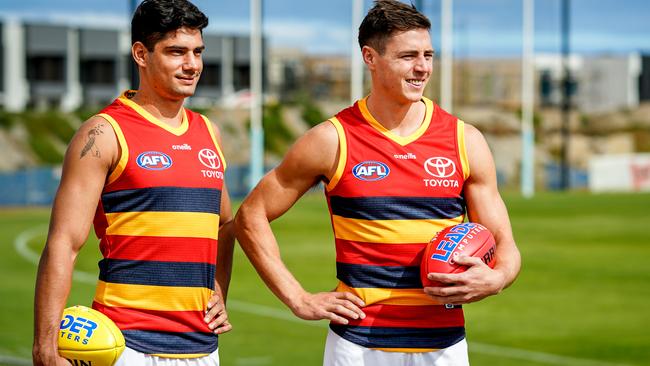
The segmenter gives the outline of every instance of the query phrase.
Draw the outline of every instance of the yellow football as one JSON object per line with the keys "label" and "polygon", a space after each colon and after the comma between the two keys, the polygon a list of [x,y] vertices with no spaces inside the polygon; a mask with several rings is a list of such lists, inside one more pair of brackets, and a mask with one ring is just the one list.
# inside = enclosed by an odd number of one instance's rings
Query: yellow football
{"label": "yellow football", "polygon": [[112,366],[120,356],[125,347],[125,340],[119,328],[105,315],[93,309],[83,306],[75,306],[64,309],[59,331],[58,346],[59,354],[76,366]]}

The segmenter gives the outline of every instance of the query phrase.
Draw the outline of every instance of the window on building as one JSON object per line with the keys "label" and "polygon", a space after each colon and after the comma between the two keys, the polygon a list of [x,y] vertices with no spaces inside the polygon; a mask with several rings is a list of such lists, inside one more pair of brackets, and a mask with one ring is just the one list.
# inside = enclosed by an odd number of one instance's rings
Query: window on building
{"label": "window on building", "polygon": [[116,81],[116,64],[114,60],[85,60],[81,62],[81,83],[86,84],[113,85]]}
{"label": "window on building", "polygon": [[641,73],[639,77],[639,97],[640,101],[650,101],[650,55],[643,55],[642,58],[642,69]]}
{"label": "window on building", "polygon": [[27,77],[30,82],[64,82],[65,78],[65,64],[63,56],[29,56],[27,59]]}
{"label": "window on building", "polygon": [[[4,47],[0,45],[0,91],[4,91]],[[0,39],[3,39],[3,32],[2,23],[0,23]]]}
{"label": "window on building", "polygon": [[221,83],[221,65],[216,63],[205,63],[201,75],[199,82],[198,87],[219,88]]}
{"label": "window on building", "polygon": [[234,86],[235,90],[250,89],[250,65],[236,65],[234,68]]}
{"label": "window on building", "polygon": [[4,91],[4,76],[5,78],[4,71],[4,59],[3,50],[1,46],[0,49],[0,91]]}

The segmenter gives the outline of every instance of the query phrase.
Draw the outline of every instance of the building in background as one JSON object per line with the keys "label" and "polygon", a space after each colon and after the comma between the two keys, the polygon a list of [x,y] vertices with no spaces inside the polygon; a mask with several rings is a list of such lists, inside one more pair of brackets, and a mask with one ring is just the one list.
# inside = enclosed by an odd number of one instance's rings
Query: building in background
{"label": "building in background", "polygon": [[642,55],[641,58],[641,74],[639,78],[639,99],[645,102],[650,101],[650,55]]}
{"label": "building in background", "polygon": [[[109,103],[122,91],[130,86],[131,74],[134,70],[130,54],[131,46],[130,35],[127,30],[118,28],[92,28],[85,26],[3,20],[0,25],[0,105],[10,111],[21,111],[28,107],[44,108],[55,107],[68,111],[85,105],[94,106]],[[204,71],[195,95],[189,100],[190,104],[205,106],[213,105],[226,98],[250,87],[250,41],[248,36],[234,35],[220,35],[205,33]]]}
{"label": "building in background", "polygon": [[642,57],[638,54],[631,54],[622,56],[605,56],[585,58],[583,68],[581,72],[581,89],[578,94],[580,110],[588,114],[627,109],[632,109],[638,107],[641,100],[639,93],[642,68]]}

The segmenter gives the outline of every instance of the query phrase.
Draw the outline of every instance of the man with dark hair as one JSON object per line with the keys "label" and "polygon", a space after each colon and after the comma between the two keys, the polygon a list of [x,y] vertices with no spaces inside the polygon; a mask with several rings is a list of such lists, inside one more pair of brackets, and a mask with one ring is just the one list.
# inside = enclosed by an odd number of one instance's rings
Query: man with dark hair
{"label": "man with dark hair", "polygon": [[[488,145],[478,130],[444,111],[422,95],[432,71],[433,50],[429,33],[430,22],[413,7],[393,0],[376,1],[358,29],[361,51],[372,78],[371,94],[309,131],[296,142],[280,165],[266,175],[241,205],[235,219],[237,237],[246,254],[270,289],[301,319],[329,319],[331,323],[325,348],[324,366],[378,365],[469,365],[462,305],[499,293],[514,281],[520,269],[520,256],[513,237],[506,208],[497,189],[495,168]],[[269,222],[285,213],[311,186],[323,181],[335,239],[338,286],[334,291],[314,294],[305,291],[283,263]],[[458,274],[428,274],[429,279],[447,286],[422,288],[419,265],[425,246],[435,233],[446,227],[463,222],[467,216],[471,221],[481,223],[493,233],[497,242],[495,269],[491,269],[478,258],[460,256],[455,262],[468,267],[466,272]]]}
{"label": "man with dark hair", "polygon": [[[133,16],[131,24],[131,34],[132,44],[140,42],[145,46],[147,50],[153,51],[156,43],[166,37],[168,33],[184,27],[201,31],[208,25],[208,19],[195,5],[188,1],[163,0],[155,1],[145,0],[145,5],[137,8]],[[168,10],[173,8],[173,12]]]}
{"label": "man with dark hair", "polygon": [[35,295],[35,327],[33,357],[34,365],[69,365],[68,361],[58,355],[57,340],[62,311],[70,290],[74,263],[93,223],[103,257],[99,264],[100,272],[92,307],[112,319],[124,335],[127,347],[115,365],[219,365],[217,335],[232,329],[224,306],[230,279],[234,241],[231,206],[224,179],[226,164],[221,152],[219,131],[207,118],[182,107],[186,98],[193,95],[202,70],[203,29],[208,23],[207,17],[187,0],[144,0],[135,12],[132,23],[132,56],[138,67],[140,81],[139,90],[126,92],[97,115],[85,122],[70,142],[64,162],[61,183],[54,201],[50,229],[39,267]]}

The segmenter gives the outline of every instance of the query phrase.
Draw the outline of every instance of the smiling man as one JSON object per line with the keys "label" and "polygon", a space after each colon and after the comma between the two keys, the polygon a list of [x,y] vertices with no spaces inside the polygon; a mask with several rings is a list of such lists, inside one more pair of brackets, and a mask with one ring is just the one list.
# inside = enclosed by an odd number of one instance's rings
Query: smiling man
{"label": "smiling man", "polygon": [[55,199],[47,242],[40,262],[35,293],[35,327],[33,357],[35,365],[70,365],[57,354],[57,340],[62,311],[70,290],[74,261],[85,241],[92,223],[99,239],[103,259],[99,262],[100,273],[92,306],[112,319],[124,334],[127,347],[115,365],[188,365],[203,366],[219,364],[217,335],[232,329],[224,306],[230,278],[234,240],[231,207],[223,175],[226,166],[221,150],[218,130],[203,116],[182,107],[185,99],[194,94],[202,69],[203,31],[209,20],[196,6],[185,0],[144,0],[138,8],[132,19],[132,56],[138,67],[140,81],[139,90],[126,92],[97,115],[85,122],[71,141],[64,160],[62,180]]}
{"label": "smiling man", "polygon": [[[432,72],[433,51],[429,33],[430,21],[413,7],[397,1],[377,0],[359,27],[359,42],[364,60],[372,76],[372,87],[368,96],[309,131],[295,143],[281,164],[264,177],[243,203],[235,219],[236,232],[240,244],[266,284],[299,318],[311,320],[329,319],[331,323],[325,349],[324,366],[378,365],[468,365],[462,305],[496,294],[511,284],[519,272],[520,256],[512,236],[508,215],[497,189],[495,169],[488,146],[479,131],[444,111],[422,95]],[[313,294],[305,291],[281,261],[277,242],[268,223],[286,212],[308,189],[318,182],[324,182],[335,240],[338,285],[334,291]],[[497,266],[492,270],[477,258],[459,257],[456,262],[470,267],[462,274],[429,274],[429,278],[450,286],[421,288],[419,264],[426,244],[441,229],[464,221],[466,216],[490,229],[497,241]]]}

